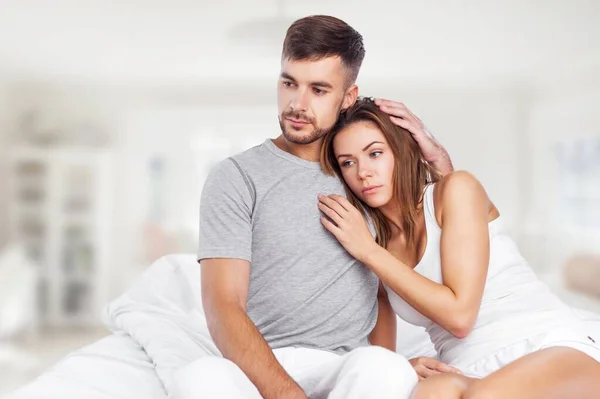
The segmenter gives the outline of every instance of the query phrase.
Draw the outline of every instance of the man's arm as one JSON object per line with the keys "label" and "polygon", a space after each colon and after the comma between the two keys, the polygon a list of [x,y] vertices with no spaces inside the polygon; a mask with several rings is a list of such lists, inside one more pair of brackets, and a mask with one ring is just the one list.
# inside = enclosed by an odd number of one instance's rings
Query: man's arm
{"label": "man's arm", "polygon": [[200,205],[199,246],[198,257],[200,261],[203,305],[211,337],[225,358],[236,364],[256,387],[264,398],[307,398],[299,386],[294,382],[277,361],[271,349],[257,328],[246,313],[246,307],[250,278],[250,262],[252,258],[252,220],[253,198],[250,186],[242,174],[241,166],[232,159],[225,159],[214,167],[208,175],[203,187]]}
{"label": "man's arm", "polygon": [[232,360],[248,377],[264,398],[306,398],[305,394],[295,381],[286,372],[276,359],[271,349],[259,331],[246,313],[246,308],[250,271],[250,264],[247,260],[233,259],[203,259],[201,263],[202,300],[210,333],[216,345],[226,359]]}
{"label": "man's arm", "polygon": [[[454,167],[451,160],[449,155],[443,146],[431,136],[431,140],[432,144],[436,146],[439,153],[438,157],[436,157],[435,161],[430,162],[432,165],[443,177],[453,172],[454,171]],[[421,145],[420,146],[423,152]]]}
{"label": "man's arm", "polygon": [[393,123],[409,131],[419,146],[425,160],[431,164],[442,176],[444,176],[454,171],[453,165],[449,155],[445,148],[437,141],[425,126],[423,122],[402,103],[383,99],[376,99],[375,103],[379,106],[381,110],[389,114]]}

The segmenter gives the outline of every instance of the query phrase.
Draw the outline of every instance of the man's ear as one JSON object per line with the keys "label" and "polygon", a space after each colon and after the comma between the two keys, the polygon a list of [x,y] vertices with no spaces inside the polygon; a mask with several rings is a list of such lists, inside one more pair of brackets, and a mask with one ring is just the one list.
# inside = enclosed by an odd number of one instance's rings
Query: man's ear
{"label": "man's ear", "polygon": [[350,107],[356,102],[358,95],[358,87],[355,85],[351,85],[346,91],[342,105],[342,110],[344,110]]}

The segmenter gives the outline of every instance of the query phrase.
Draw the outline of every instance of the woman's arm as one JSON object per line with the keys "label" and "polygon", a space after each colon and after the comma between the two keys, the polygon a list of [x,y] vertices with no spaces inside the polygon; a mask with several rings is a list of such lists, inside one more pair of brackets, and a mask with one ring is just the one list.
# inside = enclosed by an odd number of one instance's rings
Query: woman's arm
{"label": "woman's arm", "polygon": [[369,342],[373,345],[381,346],[395,352],[396,350],[396,344],[397,324],[396,315],[389,301],[387,292],[380,282],[378,293],[378,316],[376,324],[369,336]]}
{"label": "woman's arm", "polygon": [[477,317],[480,306],[488,270],[489,256],[489,236],[488,223],[490,202],[484,189],[477,179],[467,172],[453,172],[440,181],[436,187],[441,218],[441,259],[443,284],[436,283],[424,277],[397,259],[383,248],[377,247],[361,261],[374,271],[384,283],[418,311],[460,339],[470,333]]}

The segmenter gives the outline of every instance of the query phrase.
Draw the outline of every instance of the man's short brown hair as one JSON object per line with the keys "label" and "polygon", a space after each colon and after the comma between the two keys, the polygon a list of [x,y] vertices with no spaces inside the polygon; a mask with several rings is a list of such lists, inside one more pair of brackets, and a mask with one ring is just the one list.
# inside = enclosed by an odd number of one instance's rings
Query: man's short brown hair
{"label": "man's short brown hair", "polygon": [[348,70],[347,82],[348,86],[356,81],[365,53],[362,36],[356,30],[340,19],[331,16],[315,15],[296,20],[288,29],[284,42],[282,56],[293,61],[308,60],[319,60],[323,58],[339,56],[343,64]]}

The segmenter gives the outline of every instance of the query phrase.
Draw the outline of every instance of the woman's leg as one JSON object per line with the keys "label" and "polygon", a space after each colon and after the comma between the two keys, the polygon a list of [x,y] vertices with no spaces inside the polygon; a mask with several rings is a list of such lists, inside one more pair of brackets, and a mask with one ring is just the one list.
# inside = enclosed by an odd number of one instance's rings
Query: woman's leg
{"label": "woman's leg", "polygon": [[592,399],[597,398],[600,391],[600,363],[584,353],[574,349],[565,347],[552,347],[534,352],[511,363],[483,379],[474,381],[465,391],[462,398],[467,399],[485,398],[490,399],[496,398],[529,399],[561,399],[565,398]]}
{"label": "woman's leg", "polygon": [[460,399],[467,390],[476,379],[469,378],[462,375],[451,373],[443,373],[441,374],[437,374],[420,381],[417,385],[412,394],[411,399]]}

